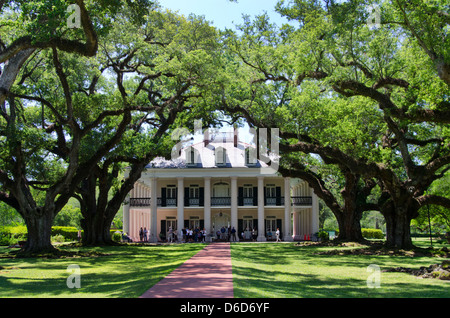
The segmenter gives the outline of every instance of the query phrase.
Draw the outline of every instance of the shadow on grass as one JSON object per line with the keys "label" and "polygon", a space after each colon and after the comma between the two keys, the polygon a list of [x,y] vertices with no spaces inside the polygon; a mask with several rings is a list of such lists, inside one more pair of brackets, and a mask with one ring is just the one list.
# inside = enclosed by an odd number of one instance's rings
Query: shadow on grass
{"label": "shadow on grass", "polygon": [[242,298],[376,298],[403,298],[426,297],[446,298],[450,297],[448,282],[419,279],[403,274],[380,273],[380,288],[368,288],[367,281],[370,274],[366,269],[369,264],[379,264],[381,268],[397,263],[415,264],[420,266],[433,259],[420,257],[418,258],[404,257],[356,255],[321,255],[316,253],[325,249],[314,247],[299,247],[292,244],[261,244],[259,245],[232,245],[233,271],[235,297]]}
{"label": "shadow on grass", "polygon": [[[81,257],[54,259],[41,259],[37,258],[21,259],[0,259],[0,265],[5,269],[0,271],[0,297],[104,297],[137,298],[179,266],[186,260],[194,255],[206,245],[198,244],[184,244],[186,245],[144,246],[130,246],[93,248],[109,255],[94,257]],[[72,273],[67,271],[67,267],[73,264],[78,265],[81,271],[80,276],[81,288],[68,288],[67,279]]]}
{"label": "shadow on grass", "polygon": [[[379,288],[368,288],[365,280],[354,278],[324,277],[320,275],[308,274],[295,274],[279,271],[267,271],[258,269],[239,267],[234,267],[232,272],[239,277],[246,277],[234,280],[234,293],[236,298],[423,298],[449,298],[448,285],[441,284],[439,285],[407,282],[404,283],[399,281],[386,283],[382,280]],[[272,278],[281,276],[285,277],[282,281]]]}

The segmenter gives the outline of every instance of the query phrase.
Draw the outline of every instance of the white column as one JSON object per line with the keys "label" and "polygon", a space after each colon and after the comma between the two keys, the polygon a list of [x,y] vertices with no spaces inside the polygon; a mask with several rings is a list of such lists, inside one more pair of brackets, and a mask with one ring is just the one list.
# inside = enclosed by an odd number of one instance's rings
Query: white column
{"label": "white column", "polygon": [[304,214],[305,216],[305,231],[306,232],[303,234],[307,236],[311,234],[311,209],[309,209],[309,211],[307,210],[306,209]]}
{"label": "white column", "polygon": [[[237,181],[237,177],[232,175],[231,180],[231,225],[232,229],[234,227],[237,234],[238,226],[238,196]],[[238,235],[235,236],[238,237]]]}
{"label": "white column", "polygon": [[318,198],[316,194],[311,189],[312,197],[312,213],[311,218],[312,218],[311,222],[312,230],[312,234],[317,233],[319,230],[319,207]]}
{"label": "white column", "polygon": [[182,235],[181,235],[183,227],[184,227],[184,181],[183,177],[178,177],[177,180],[178,180],[177,191],[177,219],[178,227],[177,231],[178,239],[182,241]]}
{"label": "white column", "polygon": [[258,180],[258,234],[257,241],[266,241],[265,233],[264,210],[264,177],[259,175]]}
{"label": "white column", "polygon": [[284,181],[284,200],[285,205],[284,218],[284,229],[282,229],[284,234],[284,240],[287,241],[291,241],[293,240],[292,235],[290,232],[291,212],[291,205],[290,178],[285,178]]}
{"label": "white column", "polygon": [[128,231],[129,229],[128,235],[132,237],[134,237],[134,231],[135,227],[134,220],[134,211],[132,210],[130,210],[130,216],[129,227]]}
{"label": "white column", "polygon": [[294,211],[293,214],[293,238],[294,240],[298,240],[299,238],[299,230],[298,226],[299,222],[299,213],[298,211]]}
{"label": "white column", "polygon": [[306,214],[305,209],[302,209],[300,213],[300,231],[301,239],[304,239],[304,237],[306,233],[306,225],[307,227],[306,218]]}
{"label": "white column", "polygon": [[305,223],[305,231],[303,234],[303,238],[305,238],[305,234],[307,237],[311,232],[311,209],[305,209],[303,213],[305,220],[304,225]]}
{"label": "white column", "polygon": [[127,195],[125,202],[123,206],[123,231],[129,235],[130,233],[130,195]]}
{"label": "white column", "polygon": [[150,199],[151,197],[150,221],[149,242],[155,243],[158,241],[157,224],[157,178],[151,178]]}
{"label": "white column", "polygon": [[[211,231],[211,177],[205,177],[204,180],[204,221],[206,233],[208,235],[210,235]],[[207,241],[210,241],[211,237],[207,235]]]}

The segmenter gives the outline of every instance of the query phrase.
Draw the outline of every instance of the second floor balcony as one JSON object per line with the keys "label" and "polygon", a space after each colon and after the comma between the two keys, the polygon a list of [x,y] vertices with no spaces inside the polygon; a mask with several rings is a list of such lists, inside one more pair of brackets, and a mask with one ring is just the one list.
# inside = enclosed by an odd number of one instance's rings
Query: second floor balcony
{"label": "second floor balcony", "polygon": [[[312,206],[312,196],[295,196],[291,198],[291,206]],[[204,197],[184,197],[184,207],[204,207]],[[256,196],[250,197],[245,197],[239,196],[237,200],[239,206],[258,207],[258,201]],[[264,197],[264,206],[284,206],[285,202],[284,197],[280,196],[274,197]],[[130,198],[130,207],[151,207],[151,198]],[[224,206],[231,206],[231,197],[227,196],[228,197],[211,197],[211,207]],[[177,207],[177,198],[167,198],[157,197],[157,207]]]}

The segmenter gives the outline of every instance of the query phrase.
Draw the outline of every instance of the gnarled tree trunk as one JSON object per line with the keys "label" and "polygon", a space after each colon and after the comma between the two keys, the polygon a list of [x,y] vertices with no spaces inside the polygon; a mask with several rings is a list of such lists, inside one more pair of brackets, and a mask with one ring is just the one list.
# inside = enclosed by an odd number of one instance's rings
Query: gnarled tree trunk
{"label": "gnarled tree trunk", "polygon": [[53,252],[55,249],[51,243],[51,236],[52,226],[54,218],[54,214],[49,211],[37,211],[24,218],[25,220],[28,232],[28,238],[26,243],[22,248],[21,252],[26,253],[40,253]]}
{"label": "gnarled tree trunk", "polygon": [[362,234],[360,222],[362,215],[355,209],[351,210],[344,211],[340,213],[335,213],[339,228],[338,240],[359,242],[364,240]]}
{"label": "gnarled tree trunk", "polygon": [[95,246],[110,245],[114,244],[110,234],[111,223],[112,221],[104,215],[104,211],[98,211],[94,214],[90,213],[81,221],[81,225],[84,231],[84,234],[82,240],[83,245],[90,246]]}
{"label": "gnarled tree trunk", "polygon": [[142,172],[146,165],[146,160],[133,165],[128,177],[124,181],[114,195],[110,198],[109,196],[112,185],[112,181],[117,178],[120,170],[119,166],[105,164],[103,168],[97,166],[95,171],[88,179],[84,180],[78,190],[81,196],[75,196],[80,202],[82,214],[84,218],[81,223],[84,233],[82,240],[83,245],[110,245],[115,244],[112,239],[110,232],[112,221],[120,208],[128,193],[133,187],[135,182],[140,178]]}
{"label": "gnarled tree trunk", "polygon": [[341,192],[344,202],[343,206],[340,213],[335,213],[338,222],[339,230],[338,239],[348,241],[362,241],[363,239],[360,223],[362,212],[358,208],[358,202],[359,188],[358,184],[361,177],[352,173],[344,168],[340,168],[346,172],[344,172],[345,178],[345,188]]}
{"label": "gnarled tree trunk", "polygon": [[382,213],[386,221],[386,245],[390,247],[405,249],[410,249],[413,247],[410,229],[411,220],[418,216],[418,207],[417,203],[410,199],[404,199],[398,198],[394,200],[387,202],[382,209]]}

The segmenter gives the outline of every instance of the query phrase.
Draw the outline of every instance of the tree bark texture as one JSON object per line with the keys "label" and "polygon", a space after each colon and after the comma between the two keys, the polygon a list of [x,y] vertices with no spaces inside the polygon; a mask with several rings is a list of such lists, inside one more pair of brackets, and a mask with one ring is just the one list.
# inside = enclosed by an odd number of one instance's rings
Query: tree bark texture
{"label": "tree bark texture", "polygon": [[20,252],[33,254],[34,253],[41,253],[52,252],[55,250],[51,243],[51,234],[53,221],[54,217],[52,212],[41,211],[41,213],[36,212],[31,214],[25,218],[25,220],[28,232],[28,236],[27,240],[25,244]]}

